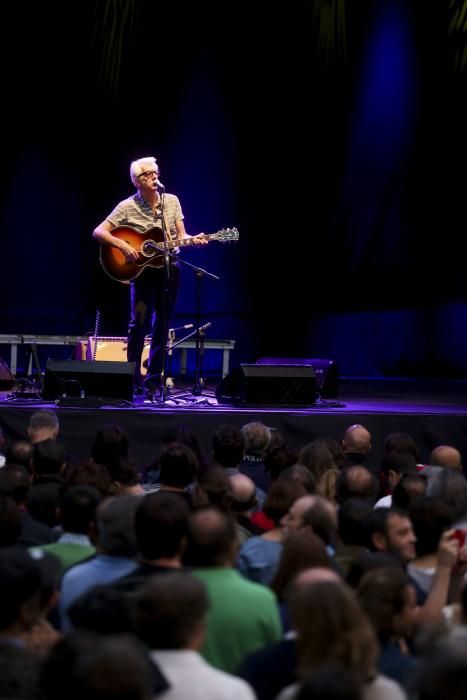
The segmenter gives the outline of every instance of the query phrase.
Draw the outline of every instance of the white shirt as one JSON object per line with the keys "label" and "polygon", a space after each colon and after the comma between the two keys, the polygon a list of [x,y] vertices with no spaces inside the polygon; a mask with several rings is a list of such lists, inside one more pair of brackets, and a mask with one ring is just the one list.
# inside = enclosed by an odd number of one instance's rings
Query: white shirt
{"label": "white shirt", "polygon": [[392,504],[392,494],[390,494],[383,497],[376,502],[374,506],[374,509],[381,508],[391,508]]}
{"label": "white shirt", "polygon": [[171,686],[168,690],[161,693],[158,697],[165,700],[255,700],[254,692],[244,680],[214,668],[204,660],[198,652],[191,650],[152,650],[151,656]]}

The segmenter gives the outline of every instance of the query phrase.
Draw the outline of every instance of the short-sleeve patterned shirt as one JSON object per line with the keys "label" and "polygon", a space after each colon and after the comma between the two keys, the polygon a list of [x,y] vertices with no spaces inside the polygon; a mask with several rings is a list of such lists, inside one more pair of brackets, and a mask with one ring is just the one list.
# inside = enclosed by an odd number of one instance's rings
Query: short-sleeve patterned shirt
{"label": "short-sleeve patterned shirt", "polygon": [[[155,226],[162,227],[160,207],[156,208],[155,214],[150,205],[141,197],[139,193],[138,193],[118,203],[110,214],[106,218],[114,227],[126,225],[132,227],[141,232],[143,232]],[[177,239],[177,234],[175,224],[184,218],[178,197],[168,193],[164,195],[164,217],[167,224],[169,235],[171,239]]]}

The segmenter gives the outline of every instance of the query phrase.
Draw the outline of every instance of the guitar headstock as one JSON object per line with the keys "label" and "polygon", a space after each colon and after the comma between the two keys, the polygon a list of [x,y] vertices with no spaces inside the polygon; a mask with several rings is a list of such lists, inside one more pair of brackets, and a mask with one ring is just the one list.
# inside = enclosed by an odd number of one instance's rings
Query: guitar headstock
{"label": "guitar headstock", "polygon": [[220,241],[231,241],[238,240],[239,236],[239,232],[237,228],[224,228],[211,235],[213,239]]}

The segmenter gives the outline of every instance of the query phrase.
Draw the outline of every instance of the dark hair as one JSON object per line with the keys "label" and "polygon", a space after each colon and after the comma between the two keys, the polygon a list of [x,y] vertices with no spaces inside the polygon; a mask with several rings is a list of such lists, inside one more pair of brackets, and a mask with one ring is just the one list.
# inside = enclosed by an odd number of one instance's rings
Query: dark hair
{"label": "dark hair", "polygon": [[136,605],[136,624],[139,637],[152,649],[181,649],[185,648],[199,628],[206,616],[209,606],[207,591],[204,584],[188,572],[174,572],[152,577],[140,592]]}
{"label": "dark hair", "polygon": [[195,506],[215,505],[223,510],[229,511],[232,503],[230,479],[226,471],[221,467],[210,467],[198,477],[197,484],[193,496]]}
{"label": "dark hair", "polygon": [[96,487],[102,496],[112,495],[112,481],[108,469],[103,465],[95,463],[90,460],[72,464],[67,468],[64,476],[65,480],[68,485],[86,485]]}
{"label": "dark hair", "polygon": [[338,529],[339,535],[343,543],[349,545],[356,545],[368,547],[370,540],[367,522],[373,511],[373,506],[367,499],[357,498],[350,498],[345,500],[338,510]]}
{"label": "dark hair", "polygon": [[263,507],[264,514],[273,521],[275,525],[279,525],[280,521],[288,511],[295,501],[302,496],[307,495],[305,487],[297,481],[289,479],[279,479],[273,482],[266,496]]}
{"label": "dark hair", "polygon": [[403,571],[402,562],[393,555],[385,552],[363,552],[354,559],[349,568],[346,578],[347,583],[353,588],[356,589],[365,574],[369,571],[382,568],[396,568]]}
{"label": "dark hair", "polygon": [[408,511],[411,509],[411,504],[421,498],[425,498],[425,495],[427,487],[427,477],[420,473],[406,473],[401,476],[393,491],[391,505]]}
{"label": "dark hair", "polygon": [[306,569],[313,567],[318,567],[331,568],[331,561],[326,551],[325,545],[321,539],[308,531],[301,530],[290,534],[285,540],[277,569],[270,585],[270,587],[276,594],[279,601],[283,601],[288,587],[297,574]]}
{"label": "dark hair", "polygon": [[223,566],[227,563],[232,551],[232,546],[236,541],[235,523],[232,516],[212,506],[208,506],[193,513],[190,517],[188,525],[188,542],[184,557],[184,564],[195,567],[212,567]]}
{"label": "dark hair", "polygon": [[144,496],[136,511],[135,518],[135,529],[137,542],[142,555],[146,560],[155,560],[167,557],[174,557],[180,553],[182,543],[187,534],[187,524],[189,513],[188,506],[182,497],[177,494],[168,492],[156,492]]}
{"label": "dark hair", "polygon": [[278,479],[290,479],[295,480],[302,484],[309,494],[314,494],[316,489],[316,479],[312,472],[304,465],[300,464],[295,464],[280,472]]}
{"label": "dark hair", "polygon": [[30,476],[26,468],[20,465],[8,465],[0,469],[0,493],[13,499],[18,505],[26,501],[31,486]]}
{"label": "dark hair", "polygon": [[451,522],[450,512],[448,507],[444,502],[437,498],[427,497],[421,497],[413,501],[410,511],[410,516],[417,539],[415,546],[418,557],[435,553],[437,550],[441,536],[445,530],[449,529]]}
{"label": "dark hair", "polygon": [[384,446],[384,453],[392,452],[392,451],[409,453],[414,457],[417,464],[420,460],[420,451],[413,437],[407,433],[401,432],[394,432],[388,434],[385,439]]}
{"label": "dark hair", "polygon": [[276,480],[283,471],[297,463],[298,455],[297,451],[290,448],[285,444],[280,444],[269,449],[263,458],[263,462],[266,471],[270,476],[272,480]]}
{"label": "dark hair", "polygon": [[297,632],[298,658],[298,673],[301,678],[305,678],[312,672],[330,664],[340,664],[354,673],[361,683],[369,682],[375,676],[378,648],[375,634],[353,591],[342,582],[296,583],[290,598],[290,611],[293,624]]}
{"label": "dark hair", "polygon": [[222,424],[212,433],[212,446],[214,459],[217,463],[226,468],[236,467],[241,461],[244,455],[245,447],[245,438],[241,430],[234,425],[226,424]]}
{"label": "dark hair", "polygon": [[50,438],[39,442],[34,445],[33,456],[32,461],[35,474],[40,475],[55,475],[59,474],[61,469],[65,463],[66,459],[66,452],[63,444]]}
{"label": "dark hair", "polygon": [[5,456],[7,464],[23,465],[31,474],[32,470],[32,460],[34,449],[34,445],[30,441],[24,440],[18,440],[11,444],[8,448]]}
{"label": "dark hair", "polygon": [[402,569],[392,566],[387,568],[383,567],[368,571],[362,578],[358,587],[358,595],[362,606],[372,623],[382,644],[386,644],[396,633],[394,618],[403,611],[406,603],[407,587],[411,585],[408,577]]}
{"label": "dark hair", "polygon": [[91,454],[93,461],[108,467],[116,463],[123,458],[128,458],[129,448],[129,441],[128,436],[124,429],[120,425],[114,424],[106,424],[97,430],[92,447]]}
{"label": "dark hair", "polygon": [[160,458],[160,481],[162,485],[180,488],[185,488],[191,484],[195,478],[198,470],[198,462],[195,453],[187,446],[181,443],[171,443],[163,453]]}
{"label": "dark hair", "polygon": [[96,510],[101,498],[99,491],[94,486],[81,485],[65,487],[62,491],[60,498],[61,522],[63,529],[68,532],[82,534],[89,534],[90,525],[95,521]]}

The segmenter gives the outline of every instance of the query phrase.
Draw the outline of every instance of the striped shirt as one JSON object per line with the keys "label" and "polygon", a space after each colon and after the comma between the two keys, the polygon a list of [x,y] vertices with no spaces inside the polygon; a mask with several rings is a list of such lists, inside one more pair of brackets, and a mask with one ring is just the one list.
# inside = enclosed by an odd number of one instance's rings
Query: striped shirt
{"label": "striped shirt", "polygon": [[[141,197],[139,193],[136,194],[118,203],[110,214],[106,218],[114,227],[126,225],[143,232],[155,226],[162,227],[160,206],[156,207],[155,213],[149,204]],[[164,195],[164,216],[167,226],[169,235],[171,239],[176,239],[177,235],[175,223],[184,219],[179,200],[177,196],[168,193]]]}

